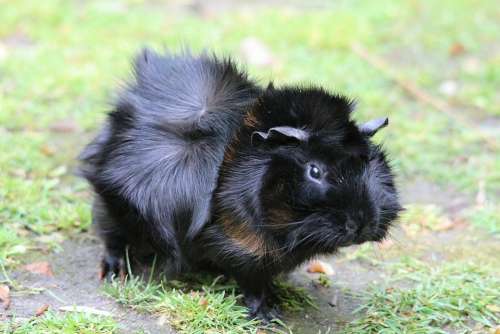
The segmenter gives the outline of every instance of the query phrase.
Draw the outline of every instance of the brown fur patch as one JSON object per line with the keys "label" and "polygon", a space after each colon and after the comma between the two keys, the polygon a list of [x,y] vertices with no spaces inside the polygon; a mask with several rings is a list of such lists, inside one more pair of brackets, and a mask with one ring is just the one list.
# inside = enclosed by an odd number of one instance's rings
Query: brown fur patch
{"label": "brown fur patch", "polygon": [[[225,151],[223,160],[224,164],[222,165],[227,165],[227,163],[233,161],[236,154],[236,147],[239,145],[240,139],[239,140],[240,132],[239,130],[238,132],[236,132],[228,146],[227,146]],[[258,121],[254,113],[254,111],[250,110],[245,116],[243,121],[245,126],[250,128],[254,128],[258,123]]]}
{"label": "brown fur patch", "polygon": [[244,120],[244,125],[247,127],[254,128],[258,123],[258,121],[254,113],[254,111],[250,111],[245,115]]}
{"label": "brown fur patch", "polygon": [[223,214],[219,220],[225,232],[232,244],[237,246],[237,247],[250,254],[261,257],[271,254],[275,249],[271,243],[265,240],[265,238],[256,232],[245,222],[239,223],[234,221],[229,214]]}
{"label": "brown fur patch", "polygon": [[236,135],[232,142],[228,145],[224,153],[223,162],[223,166],[227,166],[228,163],[234,160],[236,153],[235,145],[239,140],[237,136]]}
{"label": "brown fur patch", "polygon": [[288,224],[290,224],[294,222],[296,218],[293,212],[290,208],[286,206],[286,207],[277,208],[269,210],[267,214],[267,224],[274,229],[278,229],[277,230],[286,228]]}

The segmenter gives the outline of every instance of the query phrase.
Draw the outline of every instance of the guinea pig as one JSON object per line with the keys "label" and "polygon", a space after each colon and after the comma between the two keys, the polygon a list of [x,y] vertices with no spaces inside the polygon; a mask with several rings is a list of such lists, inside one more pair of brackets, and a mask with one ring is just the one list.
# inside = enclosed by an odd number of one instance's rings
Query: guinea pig
{"label": "guinea pig", "polygon": [[106,252],[102,261],[103,277],[123,272],[125,248],[132,252],[160,254],[173,272],[184,272],[208,267],[235,278],[243,294],[251,316],[267,321],[275,317],[272,282],[276,275],[288,272],[315,255],[334,253],[338,248],[370,241],[382,241],[401,210],[391,168],[383,149],[371,141],[370,137],[387,124],[387,119],[378,119],[358,126],[351,118],[354,105],[351,100],[317,87],[259,87],[229,60],[220,60],[214,56],[183,54],[161,56],[146,49],[135,60],[135,78],[120,95],[102,130],[81,154],[83,174],[94,187],[93,221],[105,245]]}

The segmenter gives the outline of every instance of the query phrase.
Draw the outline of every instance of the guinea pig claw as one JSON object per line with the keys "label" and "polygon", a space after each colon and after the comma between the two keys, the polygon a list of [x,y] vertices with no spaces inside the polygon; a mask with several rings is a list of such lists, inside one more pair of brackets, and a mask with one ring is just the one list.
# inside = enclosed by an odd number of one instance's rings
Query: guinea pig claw
{"label": "guinea pig claw", "polygon": [[254,312],[250,312],[250,318],[252,319],[256,319],[260,320],[263,324],[269,324],[275,319],[279,319],[279,315],[278,311],[274,308],[266,307],[260,307],[259,309]]}
{"label": "guinea pig claw", "polygon": [[114,279],[119,277],[121,282],[125,282],[126,274],[125,265],[124,260],[114,256],[107,255],[102,258],[101,264],[101,269],[99,273],[99,279],[102,281],[106,281],[110,282]]}
{"label": "guinea pig claw", "polygon": [[270,322],[271,322],[275,319],[279,319],[280,318],[280,314],[279,310],[275,307],[272,307],[268,309],[267,316]]}
{"label": "guinea pig claw", "polygon": [[279,319],[279,314],[278,310],[274,307],[269,307],[267,303],[261,299],[254,298],[247,298],[247,305],[249,309],[249,319],[256,319],[260,320],[263,324],[267,324],[271,323],[273,319]]}

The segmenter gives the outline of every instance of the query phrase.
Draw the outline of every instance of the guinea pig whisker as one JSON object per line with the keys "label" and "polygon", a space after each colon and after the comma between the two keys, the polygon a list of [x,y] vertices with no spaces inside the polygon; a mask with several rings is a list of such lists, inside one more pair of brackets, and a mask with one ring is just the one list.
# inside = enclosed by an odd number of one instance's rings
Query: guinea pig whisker
{"label": "guinea pig whisker", "polygon": [[264,227],[269,228],[270,226],[273,227],[287,227],[292,226],[299,225],[303,224],[303,221],[298,221],[294,222],[278,224],[273,223],[271,224],[261,224],[255,225],[253,226],[260,227]]}
{"label": "guinea pig whisker", "polygon": [[297,241],[297,246],[301,244],[310,239],[311,239],[316,236],[316,233],[311,233],[307,235],[298,242]]}
{"label": "guinea pig whisker", "polygon": [[324,235],[320,240],[318,243],[318,244],[326,246],[328,246],[332,244],[337,244],[339,240],[338,240],[340,237],[340,235],[336,235],[332,237],[333,236],[328,235]]}
{"label": "guinea pig whisker", "polygon": [[295,239],[293,243],[290,246],[292,247],[289,247],[289,252],[290,252],[301,244],[310,239],[316,236],[316,232],[314,232],[307,235],[303,238],[298,241]]}
{"label": "guinea pig whisker", "polygon": [[391,230],[387,232],[386,235],[385,239],[389,239],[393,241],[394,241],[394,243],[401,247],[403,247],[406,242],[407,244],[407,241],[402,240],[402,238],[396,235],[395,235],[394,231]]}

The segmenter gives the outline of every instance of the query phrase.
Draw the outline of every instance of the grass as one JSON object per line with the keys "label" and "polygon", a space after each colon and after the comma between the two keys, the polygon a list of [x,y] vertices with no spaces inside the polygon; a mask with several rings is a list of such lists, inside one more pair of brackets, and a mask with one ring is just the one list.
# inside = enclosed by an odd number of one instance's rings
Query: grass
{"label": "grass", "polygon": [[495,328],[500,320],[500,302],[498,298],[498,287],[500,283],[498,273],[471,264],[455,263],[445,264],[435,267],[431,267],[427,264],[411,261],[409,265],[399,265],[396,277],[388,286],[375,286],[370,290],[366,292],[364,304],[356,311],[362,316],[345,327],[345,333],[444,333],[452,332],[459,333],[468,333],[472,332],[483,333]]}
{"label": "grass", "polygon": [[246,309],[238,303],[241,298],[235,294],[234,287],[231,291],[213,289],[213,285],[197,290],[186,291],[150,282],[146,283],[138,277],[131,277],[124,283],[114,281],[105,286],[105,292],[122,304],[140,311],[146,311],[166,316],[174,327],[182,333],[204,333],[208,331],[215,333],[245,333],[258,330],[259,325],[257,321],[248,320]]}
{"label": "grass", "polygon": [[[121,304],[139,311],[148,312],[166,317],[175,328],[181,333],[254,333],[260,330],[265,329],[281,333],[282,329],[262,325],[258,320],[252,320],[248,318],[248,312],[242,303],[242,296],[238,293],[236,284],[232,281],[224,283],[219,283],[220,276],[211,282],[207,281],[208,277],[193,276],[184,281],[163,281],[158,283],[151,280],[147,281],[139,277],[128,276],[126,282],[113,281],[105,285],[104,289],[105,293],[112,297]],[[295,287],[279,279],[275,284],[279,306],[282,311],[289,313],[302,312],[309,308],[317,308],[313,300],[304,289]],[[279,321],[278,324],[285,325]]]}
{"label": "grass", "polygon": [[447,223],[449,219],[448,217],[439,206],[433,205],[409,205],[404,209],[406,209],[400,220],[400,224],[404,227],[407,233],[413,235],[417,235],[425,231],[439,231],[441,226]]}
{"label": "grass", "polygon": [[[337,1],[326,4],[326,9],[262,8],[248,10],[232,9],[202,16],[190,11],[171,11],[177,0],[167,2],[133,0],[113,1],[18,0],[13,4],[0,0],[0,219],[0,266],[8,271],[15,268],[35,249],[53,249],[67,237],[90,228],[90,198],[87,185],[75,176],[76,156],[101,123],[115,89],[130,73],[130,58],[143,45],[177,50],[184,44],[196,50],[208,47],[220,54],[230,54],[241,60],[240,43],[246,37],[255,37],[268,46],[276,61],[269,67],[248,66],[249,73],[263,83],[272,79],[278,83],[315,83],[358,99],[359,105],[355,117],[360,120],[388,115],[392,124],[374,139],[384,144],[394,161],[400,184],[420,180],[454,191],[458,197],[473,198],[484,189],[485,203],[479,206],[471,200],[461,217],[477,229],[482,229],[496,240],[499,229],[500,156],[498,149],[485,145],[484,135],[499,143],[498,118],[500,114],[500,55],[498,51],[498,4],[491,0],[399,1]],[[370,290],[360,318],[345,329],[354,331],[361,328],[389,332],[404,325],[416,331],[444,331],[451,319],[464,331],[469,331],[469,322],[483,318],[495,321],[477,308],[493,281],[486,273],[474,267],[459,267],[466,259],[456,258],[450,266],[440,265],[435,268],[414,267],[414,278],[402,274],[401,280],[412,283],[407,290],[395,285],[394,290]],[[213,328],[230,332],[228,325],[241,332],[256,326],[244,317],[238,294],[232,288],[206,282],[196,287],[193,294],[184,286],[157,286],[152,283],[129,280],[125,286],[108,288],[108,292],[122,303],[145,312],[168,314],[181,330],[194,332]],[[399,78],[415,84],[449,105],[457,117],[442,113],[408,95],[385,75],[352,52],[351,43],[361,44],[372,54],[384,60]],[[411,204],[401,220],[405,231],[416,238],[424,233],[438,233],[450,217],[445,208],[437,204]],[[345,260],[381,265],[382,260],[372,259],[373,247],[367,245],[350,254],[342,251]],[[292,310],[311,301],[293,289],[288,307]],[[463,304],[465,312],[442,306],[461,301],[464,295],[474,301]],[[478,249],[467,256],[467,261],[484,253],[479,239]],[[448,81],[457,87],[452,93],[441,88]],[[40,328],[44,326],[45,317],[32,323]],[[49,314],[46,318],[57,323],[60,316]],[[468,283],[470,279],[478,283],[477,288]]]}
{"label": "grass", "polygon": [[[179,49],[182,44],[197,50],[207,46],[219,53],[238,55],[241,38],[255,36],[267,44],[278,61],[271,68],[249,67],[251,74],[263,81],[273,79],[279,83],[313,82],[357,98],[360,102],[357,118],[364,119],[388,114],[392,125],[378,140],[383,141],[393,157],[399,174],[404,180],[418,176],[470,193],[476,192],[479,182],[485,182],[487,192],[494,194],[500,186],[500,156],[484,146],[478,126],[466,127],[455,120],[409,98],[378,71],[352,53],[350,46],[355,41],[395,66],[400,77],[415,82],[437,97],[440,83],[447,80],[458,80],[461,90],[448,102],[468,106],[456,109],[467,117],[472,115],[468,110],[474,106],[473,119],[498,115],[498,56],[489,49],[497,34],[494,1],[440,3],[402,3],[383,0],[360,6],[342,0],[331,6],[331,10],[311,10],[307,11],[262,9],[257,12],[235,11],[218,15],[217,20],[202,18],[192,14],[171,16],[160,6],[140,1],[105,2],[89,1],[82,4],[56,0],[40,3],[23,0],[12,6],[4,6],[0,18],[4,23],[0,29],[0,71],[3,79],[0,83],[0,131],[2,135],[0,165],[0,220],[12,226],[21,240],[23,228],[43,235],[55,231],[86,230],[90,221],[84,183],[72,177],[77,153],[102,120],[112,91],[130,73],[129,58],[144,44],[159,48]],[[55,133],[51,129],[63,122],[73,125],[68,133]],[[464,46],[463,54],[452,56],[448,51],[456,42]]]}
{"label": "grass", "polygon": [[[86,199],[87,188],[83,181],[73,177],[74,158],[69,156],[68,149],[74,143],[68,142],[61,144],[52,143],[55,136],[48,133],[8,132],[2,133],[0,165],[0,222],[4,223],[0,231],[0,260],[8,265],[15,262],[16,254],[22,254],[25,249],[41,244],[48,244],[43,240],[51,233],[62,231],[86,231],[90,224],[90,205]],[[59,156],[56,151],[64,155]]]}
{"label": "grass", "polygon": [[112,318],[99,316],[74,313],[70,313],[62,315],[54,312],[48,311],[43,316],[18,324],[13,321],[5,324],[0,324],[0,333],[5,334],[93,334],[118,334],[119,332],[117,323]]}
{"label": "grass", "polygon": [[476,208],[472,210],[468,213],[468,217],[471,222],[477,226],[483,227],[492,233],[498,236],[500,232],[500,206],[491,203],[482,207]]}
{"label": "grass", "polygon": [[258,321],[248,319],[248,313],[245,307],[237,303],[241,298],[235,295],[234,291],[227,293],[224,291],[215,292],[209,289],[202,289],[204,290],[189,293],[173,290],[163,294],[158,305],[158,311],[164,313],[173,315],[172,325],[184,333],[202,334],[203,333],[240,333],[257,332],[259,325]]}
{"label": "grass", "polygon": [[314,300],[308,293],[304,288],[297,287],[281,279],[275,280],[274,286],[277,302],[281,310],[291,313],[298,312],[302,312],[309,308],[313,308],[318,309],[318,307]]}
{"label": "grass", "polygon": [[9,258],[20,255],[26,253],[27,250],[22,239],[18,236],[16,232],[9,228],[5,226],[0,226],[0,264],[7,265],[3,263]]}

